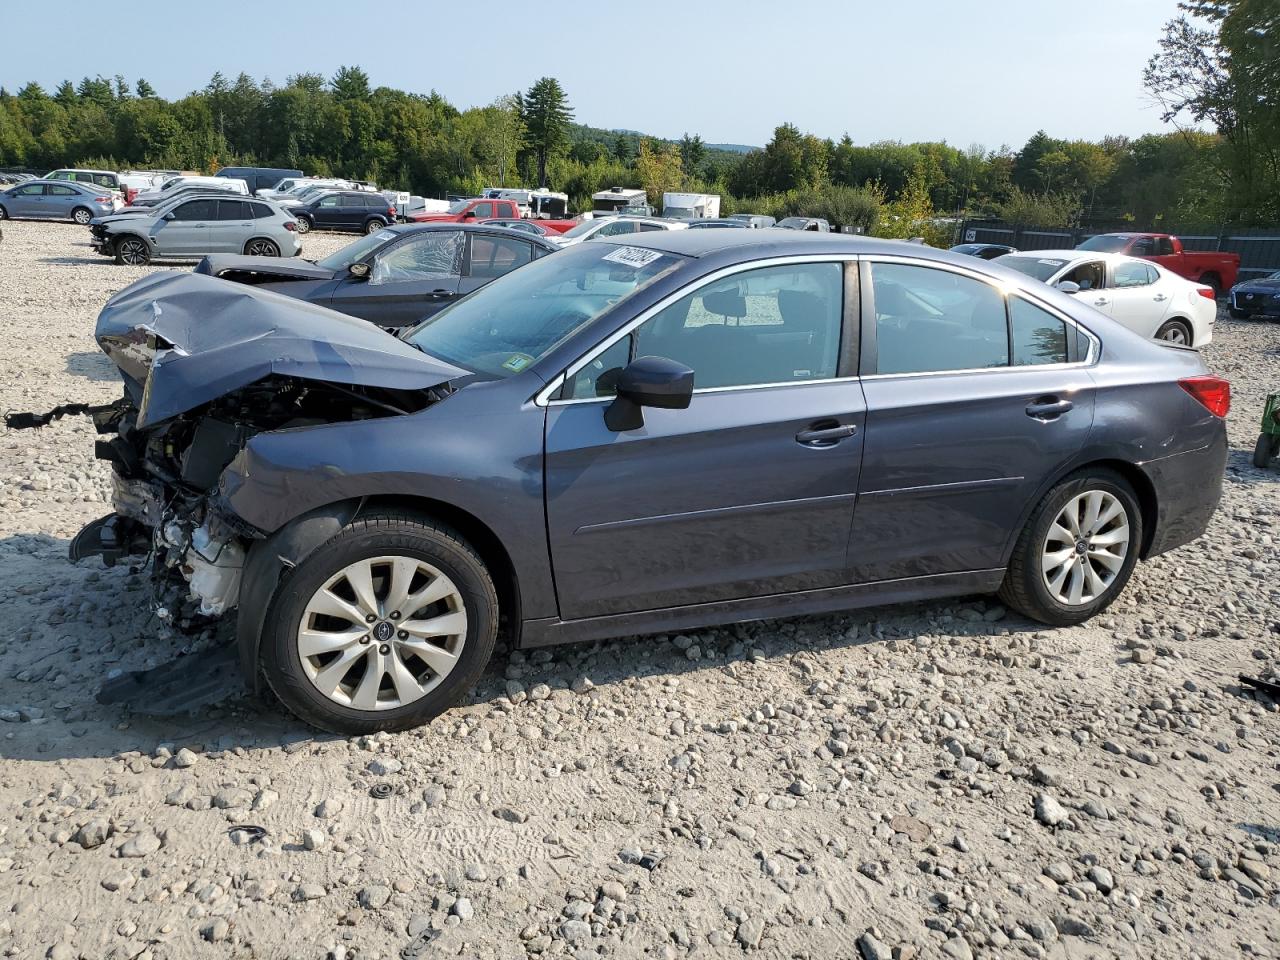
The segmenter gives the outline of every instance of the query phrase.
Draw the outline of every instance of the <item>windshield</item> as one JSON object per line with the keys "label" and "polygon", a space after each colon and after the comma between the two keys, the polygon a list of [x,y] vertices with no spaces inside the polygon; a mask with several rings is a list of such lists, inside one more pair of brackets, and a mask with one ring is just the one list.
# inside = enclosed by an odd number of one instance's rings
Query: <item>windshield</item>
{"label": "windshield", "polygon": [[1005,255],[994,259],[994,263],[1007,267],[1046,283],[1067,261],[1056,258],[1037,258],[1032,256],[1014,255]]}
{"label": "windshield", "polygon": [[1123,252],[1129,245],[1132,238],[1125,235],[1104,234],[1092,237],[1078,245],[1075,249],[1102,252]]}
{"label": "windshield", "polygon": [[590,234],[601,226],[606,221],[599,219],[584,221],[576,226],[563,233],[562,236],[568,238],[576,238],[586,236]]}
{"label": "windshield", "polygon": [[162,192],[176,186],[181,183],[184,182],[182,177],[174,177],[164,183],[160,188]]}
{"label": "windshield", "polygon": [[448,213],[455,214],[462,212],[472,201],[469,199],[464,200],[458,200],[451,203],[448,209]]}
{"label": "windshield", "polygon": [[797,217],[788,217],[779,221],[776,225],[780,227],[804,227],[808,222],[806,219]]}
{"label": "windshield", "polygon": [[678,266],[685,258],[644,248],[609,244],[585,244],[536,260],[476,290],[405,334],[404,339],[431,355],[451,363],[498,378],[509,377],[528,368],[577,331],[620,302],[626,300]]}
{"label": "windshield", "polygon": [[337,272],[343,271],[353,263],[361,259],[397,236],[393,231],[381,230],[373,234],[366,235],[322,259],[315,261],[318,266]]}
{"label": "windshield", "polygon": [[663,209],[663,217],[677,219],[691,219],[698,215],[693,208],[687,207],[667,207]]}

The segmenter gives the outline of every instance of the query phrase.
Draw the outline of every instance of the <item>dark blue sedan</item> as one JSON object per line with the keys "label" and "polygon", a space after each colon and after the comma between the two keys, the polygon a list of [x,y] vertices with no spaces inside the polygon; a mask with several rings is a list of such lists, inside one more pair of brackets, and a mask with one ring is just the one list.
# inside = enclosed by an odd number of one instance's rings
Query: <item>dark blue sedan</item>
{"label": "dark blue sedan", "polygon": [[115,468],[117,508],[76,537],[71,555],[151,563],[162,596],[175,589],[208,618],[236,608],[240,664],[249,683],[265,682],[296,714],[321,727],[355,734],[422,724],[465,696],[488,662],[500,629],[515,649],[950,596],[992,593],[1023,616],[1055,626],[1081,623],[1109,607],[1138,563],[1200,537],[1218,506],[1227,454],[1228,383],[1209,374],[1198,352],[1149,341],[1068,295],[991,262],[892,241],[776,230],[682,230],[645,233],[573,246],[493,280],[399,337],[328,309],[199,274],[153,274],[116,295],[101,313],[96,337],[123,374],[124,397],[93,414],[99,432],[119,435],[96,448]]}
{"label": "dark blue sedan", "polygon": [[1255,316],[1262,317],[1280,317],[1280,270],[1263,277],[1242,281],[1233,286],[1228,294],[1228,306],[1230,316],[1236,319],[1247,319]]}

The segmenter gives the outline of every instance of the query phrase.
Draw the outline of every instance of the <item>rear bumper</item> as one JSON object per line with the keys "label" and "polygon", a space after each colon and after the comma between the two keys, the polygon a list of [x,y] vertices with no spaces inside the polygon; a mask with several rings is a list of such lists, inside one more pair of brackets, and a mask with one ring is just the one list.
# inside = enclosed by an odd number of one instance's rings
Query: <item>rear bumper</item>
{"label": "rear bumper", "polygon": [[1142,464],[1141,469],[1151,482],[1156,494],[1156,521],[1143,557],[1148,559],[1193,541],[1205,532],[1221,499],[1228,449],[1224,422],[1213,441],[1205,447]]}

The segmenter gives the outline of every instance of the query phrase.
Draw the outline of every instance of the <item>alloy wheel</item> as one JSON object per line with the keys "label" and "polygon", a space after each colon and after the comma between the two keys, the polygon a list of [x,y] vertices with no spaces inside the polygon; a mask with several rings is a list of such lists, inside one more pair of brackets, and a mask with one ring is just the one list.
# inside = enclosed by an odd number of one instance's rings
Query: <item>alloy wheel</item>
{"label": "alloy wheel", "polygon": [[275,244],[268,240],[257,239],[251,242],[248,247],[247,251],[248,255],[256,256],[279,257],[279,251]]}
{"label": "alloy wheel", "polygon": [[356,561],[333,575],[313,594],[304,611],[296,634],[297,652],[304,672],[319,693],[339,705],[366,711],[380,711],[400,707],[424,697],[443,682],[456,665],[467,637],[468,619],[461,592],[447,575],[426,561],[406,556],[380,556]]}
{"label": "alloy wheel", "polygon": [[1091,490],[1073,497],[1061,510],[1051,525],[1042,548],[1041,568],[1044,581],[1052,597],[1060,603],[1071,606],[1093,603],[1108,589],[1122,569],[1130,547],[1130,529],[1124,505],[1116,496],[1101,490]]}
{"label": "alloy wheel", "polygon": [[136,266],[145,265],[149,259],[145,245],[140,240],[126,240],[119,245],[118,252],[121,259],[126,265]]}
{"label": "alloy wheel", "polygon": [[1186,329],[1181,324],[1173,323],[1161,330],[1157,339],[1180,345],[1188,345],[1189,339]]}
{"label": "alloy wheel", "polygon": [[306,234],[313,228],[310,220],[304,216],[299,216],[296,218],[297,230],[298,234]]}
{"label": "alloy wheel", "polygon": [[92,219],[92,213],[84,208],[78,208],[73,211],[72,217],[73,221],[79,225],[88,225]]}

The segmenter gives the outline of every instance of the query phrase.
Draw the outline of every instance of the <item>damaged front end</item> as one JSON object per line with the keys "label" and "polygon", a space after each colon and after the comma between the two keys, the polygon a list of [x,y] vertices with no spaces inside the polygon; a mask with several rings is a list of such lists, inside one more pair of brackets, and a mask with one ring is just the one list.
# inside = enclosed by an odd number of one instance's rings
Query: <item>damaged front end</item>
{"label": "damaged front end", "polygon": [[99,319],[96,339],[120,371],[125,390],[119,400],[104,406],[67,405],[43,415],[11,414],[5,420],[11,428],[38,427],[67,414],[89,414],[102,438],[95,443],[96,456],[112,463],[114,512],[84,527],[71,543],[72,561],[98,556],[109,566],[125,558],[146,558],[155,581],[156,613],[179,627],[196,627],[237,607],[244,568],[253,543],[272,532],[254,529],[233,512],[218,495],[221,475],[257,434],[412,414],[447,397],[464,371],[427,356],[370,324],[313,305],[212,278],[186,274],[157,274],[135,283],[108,302]]}

